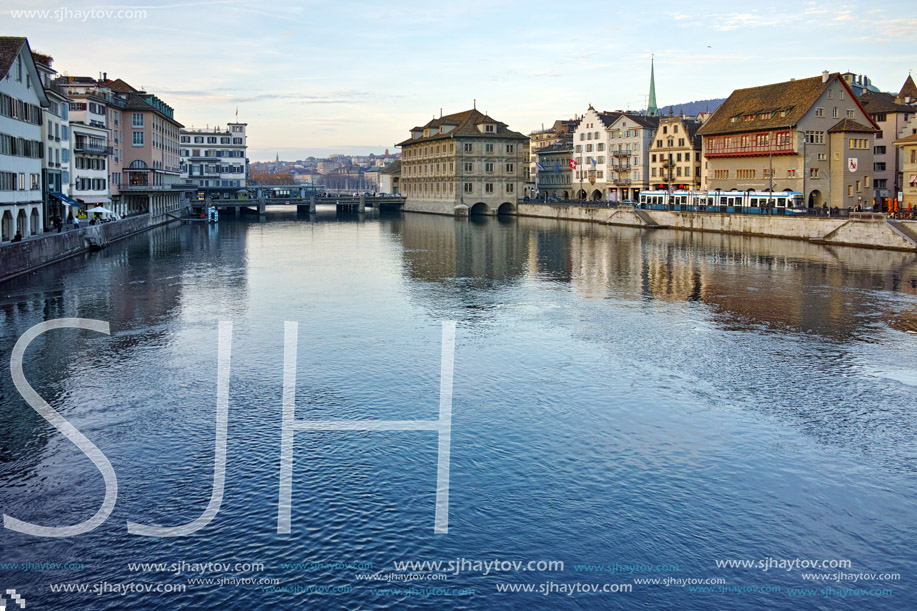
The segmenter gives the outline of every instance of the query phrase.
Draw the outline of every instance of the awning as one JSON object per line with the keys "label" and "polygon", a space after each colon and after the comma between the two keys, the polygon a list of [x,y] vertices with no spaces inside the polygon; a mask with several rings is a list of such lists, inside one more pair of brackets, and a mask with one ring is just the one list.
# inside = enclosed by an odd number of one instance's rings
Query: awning
{"label": "awning", "polygon": [[97,203],[105,204],[110,203],[110,199],[106,197],[81,197],[77,199],[84,204]]}
{"label": "awning", "polygon": [[50,195],[55,198],[61,201],[64,205],[69,206],[80,206],[81,204],[75,200],[61,193],[52,192]]}
{"label": "awning", "polygon": [[108,214],[114,214],[113,211],[108,209],[101,206],[90,208],[85,209],[86,214],[91,214],[96,213],[105,215]]}

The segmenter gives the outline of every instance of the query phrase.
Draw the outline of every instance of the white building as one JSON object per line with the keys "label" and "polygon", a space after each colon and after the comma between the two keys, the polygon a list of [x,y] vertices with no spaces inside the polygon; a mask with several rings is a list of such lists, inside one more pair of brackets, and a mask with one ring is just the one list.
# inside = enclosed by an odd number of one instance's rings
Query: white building
{"label": "white building", "polygon": [[225,130],[219,127],[203,129],[181,129],[180,134],[180,171],[182,180],[185,184],[207,192],[216,197],[230,198],[241,188],[246,186],[250,174],[247,153],[247,123],[227,123]]}
{"label": "white building", "polygon": [[42,232],[43,220],[41,140],[42,136],[42,108],[49,105],[26,38],[22,37],[0,37],[0,242],[10,242],[18,233],[22,239]]}
{"label": "white building", "polygon": [[659,123],[659,117],[627,113],[619,116],[608,128],[608,163],[606,167],[609,186],[605,196],[612,201],[638,200],[640,191],[649,188],[650,147],[653,141],[653,135]]}
{"label": "white building", "polygon": [[69,196],[70,141],[69,136],[69,99],[61,89],[51,82],[56,72],[52,67],[52,57],[33,53],[33,59],[39,72],[43,88],[48,100],[48,106],[45,110],[42,125],[42,140],[44,144],[44,153],[42,159],[43,208],[43,230],[49,230],[55,218],[66,218],[66,208],[61,204],[62,196]]}

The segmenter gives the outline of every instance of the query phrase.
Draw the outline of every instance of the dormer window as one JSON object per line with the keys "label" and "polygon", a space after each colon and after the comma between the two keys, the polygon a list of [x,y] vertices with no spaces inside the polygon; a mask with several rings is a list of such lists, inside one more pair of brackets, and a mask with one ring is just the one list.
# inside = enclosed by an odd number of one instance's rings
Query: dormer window
{"label": "dormer window", "polygon": [[487,133],[495,133],[496,131],[496,126],[493,124],[485,124],[484,127],[484,132]]}

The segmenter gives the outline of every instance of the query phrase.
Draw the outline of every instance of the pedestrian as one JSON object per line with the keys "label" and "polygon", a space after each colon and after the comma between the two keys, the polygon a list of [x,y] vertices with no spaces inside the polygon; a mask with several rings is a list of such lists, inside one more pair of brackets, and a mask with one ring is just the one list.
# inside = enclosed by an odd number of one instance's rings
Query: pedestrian
{"label": "pedestrian", "polygon": [[79,218],[77,217],[73,217],[73,221],[74,229],[79,229]]}

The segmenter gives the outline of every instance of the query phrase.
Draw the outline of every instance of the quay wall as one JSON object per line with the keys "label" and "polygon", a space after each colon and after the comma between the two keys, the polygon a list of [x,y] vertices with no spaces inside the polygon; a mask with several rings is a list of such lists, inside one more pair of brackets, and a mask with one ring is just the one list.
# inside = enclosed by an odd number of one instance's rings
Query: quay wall
{"label": "quay wall", "polygon": [[148,213],[94,226],[83,225],[80,229],[65,231],[60,233],[50,232],[37,237],[19,242],[0,245],[0,282],[10,279],[38,268],[90,250],[94,246],[104,246],[115,241],[146,230],[154,226],[175,220],[158,216],[155,222]]}
{"label": "quay wall", "polygon": [[[586,207],[530,203],[519,203],[516,214],[523,216],[592,222],[654,229],[658,228],[773,237],[802,240],[827,244],[910,251],[917,251],[917,242],[898,231],[881,215],[871,214],[854,215],[848,218],[765,216],[739,214],[646,210],[636,210],[624,207],[615,208]],[[909,233],[917,236],[917,221],[897,221]]]}

